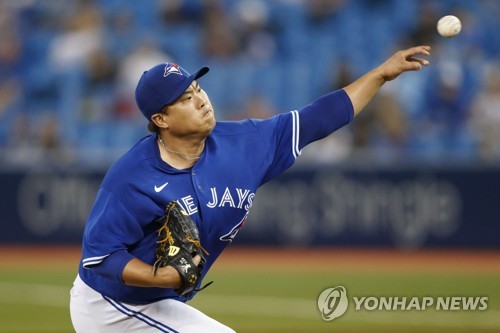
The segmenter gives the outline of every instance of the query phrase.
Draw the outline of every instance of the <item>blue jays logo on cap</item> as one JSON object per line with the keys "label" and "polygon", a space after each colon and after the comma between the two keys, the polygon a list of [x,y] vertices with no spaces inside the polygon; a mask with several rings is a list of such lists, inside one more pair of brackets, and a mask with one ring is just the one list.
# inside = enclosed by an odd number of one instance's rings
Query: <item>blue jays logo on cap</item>
{"label": "blue jays logo on cap", "polygon": [[208,67],[203,67],[191,74],[179,65],[172,63],[161,63],[145,71],[139,80],[136,88],[135,95],[137,104],[140,110],[147,119],[151,120],[152,115],[159,112],[163,107],[176,101],[190,85],[195,80],[206,74],[209,70]]}
{"label": "blue jays logo on cap", "polygon": [[165,65],[163,77],[166,77],[171,74],[183,75],[179,67],[179,65],[169,63]]}

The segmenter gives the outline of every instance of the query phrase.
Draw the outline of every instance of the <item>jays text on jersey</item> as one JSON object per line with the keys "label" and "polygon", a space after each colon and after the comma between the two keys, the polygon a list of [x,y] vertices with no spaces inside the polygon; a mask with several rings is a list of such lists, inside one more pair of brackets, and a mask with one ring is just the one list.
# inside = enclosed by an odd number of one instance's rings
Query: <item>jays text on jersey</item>
{"label": "jays text on jersey", "polygon": [[322,97],[300,110],[281,114],[264,120],[249,119],[237,122],[218,122],[212,133],[207,137],[204,151],[195,165],[189,169],[177,170],[161,160],[156,133],[143,138],[113,165],[106,175],[99,190],[84,231],[82,253],[79,274],[83,281],[95,290],[115,300],[135,304],[149,303],[166,298],[179,298],[173,289],[124,286],[121,276],[125,265],[134,257],[153,265],[157,226],[154,221],[165,214],[166,203],[176,199],[196,223],[199,228],[201,243],[209,253],[202,272],[202,279],[223,250],[233,239],[244,223],[251,207],[258,187],[280,174],[292,165],[304,146],[326,136],[351,121],[353,117],[352,105],[346,93],[341,89]]}

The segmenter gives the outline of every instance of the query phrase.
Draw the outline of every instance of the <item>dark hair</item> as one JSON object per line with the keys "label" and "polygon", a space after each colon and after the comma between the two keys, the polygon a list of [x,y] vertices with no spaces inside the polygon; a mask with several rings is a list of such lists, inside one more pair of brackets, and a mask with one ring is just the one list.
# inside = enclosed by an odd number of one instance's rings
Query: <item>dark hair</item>
{"label": "dark hair", "polygon": [[[159,133],[160,128],[151,120],[150,120],[147,126],[147,128],[150,132],[155,133]],[[168,105],[166,105],[157,113],[162,113],[167,114],[167,109]]]}
{"label": "dark hair", "polygon": [[159,133],[159,128],[153,121],[149,121],[148,126],[147,124],[147,129],[152,133]]}

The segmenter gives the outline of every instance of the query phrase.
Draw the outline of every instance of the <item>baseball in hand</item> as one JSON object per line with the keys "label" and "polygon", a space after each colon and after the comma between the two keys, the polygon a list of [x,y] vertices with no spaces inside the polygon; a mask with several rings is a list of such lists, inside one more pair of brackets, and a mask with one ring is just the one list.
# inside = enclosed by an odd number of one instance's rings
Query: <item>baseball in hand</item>
{"label": "baseball in hand", "polygon": [[448,15],[443,17],[438,21],[437,26],[437,30],[438,32],[442,37],[449,38],[453,37],[460,33],[462,25],[460,19],[455,16],[451,15]]}

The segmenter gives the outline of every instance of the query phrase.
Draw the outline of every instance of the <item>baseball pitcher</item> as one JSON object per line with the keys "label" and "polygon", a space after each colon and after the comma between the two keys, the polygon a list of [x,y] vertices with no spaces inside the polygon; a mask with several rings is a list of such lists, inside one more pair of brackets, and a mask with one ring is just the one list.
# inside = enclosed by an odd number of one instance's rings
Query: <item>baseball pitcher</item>
{"label": "baseball pitcher", "polygon": [[103,180],[85,226],[79,270],[71,292],[70,310],[74,328],[78,333],[99,332],[180,332],[184,333],[215,332],[235,332],[228,327],[200,312],[186,303],[207,285],[203,279],[215,261],[244,225],[258,188],[290,168],[306,145],[329,135],[352,120],[374,96],[385,82],[394,79],[404,72],[418,70],[429,63],[418,55],[429,55],[430,46],[419,46],[397,52],[382,64],[347,86],[323,96],[299,110],[283,113],[264,120],[249,119],[230,122],[216,122],[214,108],[197,80],[210,70],[204,67],[191,74],[177,64],[162,63],[144,72],[138,83],[135,96],[138,107],[147,120],[151,134],[143,138],[111,166]]}

